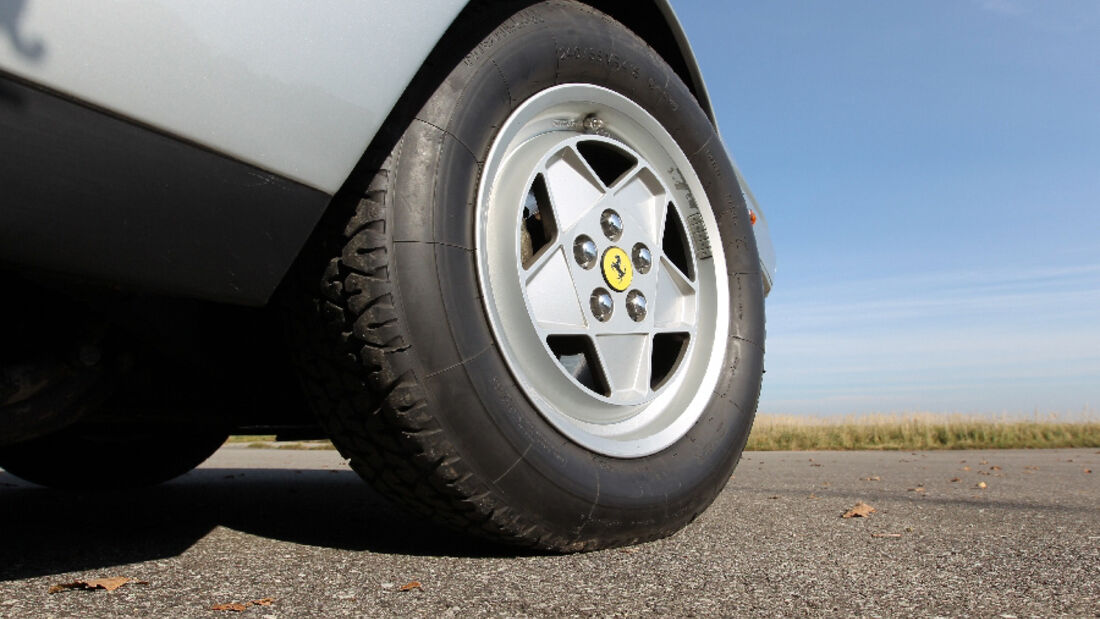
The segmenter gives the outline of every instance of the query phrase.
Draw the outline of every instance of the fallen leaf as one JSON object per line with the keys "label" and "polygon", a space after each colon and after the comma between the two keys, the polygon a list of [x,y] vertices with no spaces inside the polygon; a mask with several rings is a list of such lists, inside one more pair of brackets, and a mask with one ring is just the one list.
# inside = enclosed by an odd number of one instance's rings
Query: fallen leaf
{"label": "fallen leaf", "polygon": [[404,585],[397,590],[404,592],[410,591],[415,589],[419,590],[423,589],[422,585],[420,581],[411,581]]}
{"label": "fallen leaf", "polygon": [[859,501],[850,509],[840,516],[843,518],[866,517],[877,511],[875,508],[861,501]]}
{"label": "fallen leaf", "polygon": [[1003,469],[999,466],[994,465],[990,467],[991,472],[992,471],[999,471]]}
{"label": "fallen leaf", "polygon": [[992,474],[988,471],[978,471],[978,474],[988,476]]}
{"label": "fallen leaf", "polygon": [[988,464],[988,462],[987,460],[983,460],[979,462],[979,464],[984,465]]}
{"label": "fallen leaf", "polygon": [[913,492],[922,493],[926,491],[924,486],[918,486],[913,488],[908,488],[908,491]]}
{"label": "fallen leaf", "polygon": [[903,536],[899,533],[874,533],[870,536],[873,538],[900,538]]}
{"label": "fallen leaf", "polygon": [[955,478],[950,479],[950,482],[960,482],[961,480],[961,478],[957,477],[953,477]]}
{"label": "fallen leaf", "polygon": [[984,489],[987,488],[987,484],[983,481],[984,482],[979,482],[976,487],[980,489]]}
{"label": "fallen leaf", "polygon": [[102,589],[108,591],[113,591],[129,583],[147,585],[148,581],[140,581],[125,577],[112,577],[110,578],[104,578],[60,584],[51,586],[48,590],[48,594],[53,594],[67,590],[91,590]]}
{"label": "fallen leaf", "polygon": [[880,481],[882,477],[878,476],[870,476],[862,478],[862,480],[867,481]]}
{"label": "fallen leaf", "polygon": [[211,607],[211,610],[221,611],[244,612],[250,604],[234,603],[225,603],[223,604],[217,604]]}
{"label": "fallen leaf", "polygon": [[267,597],[243,603],[239,603],[233,602],[229,603],[217,604],[211,607],[211,610],[221,611],[242,612],[251,606],[269,606],[276,602],[274,598]]}
{"label": "fallen leaf", "polygon": [[812,492],[811,492],[808,498],[812,500],[815,500],[819,498]]}
{"label": "fallen leaf", "polygon": [[964,466],[963,469],[965,471],[969,471],[972,469],[968,466]]}
{"label": "fallen leaf", "polygon": [[1083,469],[1083,472],[1087,474],[1091,474],[1092,473],[1092,469],[1088,468],[1084,468],[1086,469]]}
{"label": "fallen leaf", "polygon": [[1039,470],[1039,467],[1037,466],[1028,465],[1023,468],[1026,470]]}
{"label": "fallen leaf", "polygon": [[772,495],[774,496],[769,496],[768,499],[775,500],[781,498],[777,495]]}

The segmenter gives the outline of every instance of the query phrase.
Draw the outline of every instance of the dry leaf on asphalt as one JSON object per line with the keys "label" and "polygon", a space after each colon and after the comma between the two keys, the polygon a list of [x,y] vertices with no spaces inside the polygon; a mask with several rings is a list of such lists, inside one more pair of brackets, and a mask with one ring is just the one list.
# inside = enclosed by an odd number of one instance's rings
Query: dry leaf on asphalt
{"label": "dry leaf on asphalt", "polygon": [[880,476],[870,476],[862,478],[863,481],[878,481],[882,480]]}
{"label": "dry leaf on asphalt", "polygon": [[410,591],[415,589],[419,590],[423,589],[421,581],[411,581],[399,588],[399,591],[404,592]]}
{"label": "dry leaf on asphalt", "polygon": [[230,603],[217,604],[211,607],[211,610],[220,611],[242,612],[251,606],[270,606],[275,602],[274,598],[268,597],[242,603],[238,603],[234,602]]}
{"label": "dry leaf on asphalt", "polygon": [[979,482],[976,487],[980,489],[984,489],[987,488],[987,484],[984,482]]}
{"label": "dry leaf on asphalt", "polygon": [[873,538],[900,538],[903,536],[899,533],[874,533],[870,536]]}
{"label": "dry leaf on asphalt", "polygon": [[859,501],[850,509],[840,516],[843,518],[866,517],[877,511],[875,508],[861,501]]}
{"label": "dry leaf on asphalt", "polygon": [[53,594],[67,590],[91,590],[102,589],[108,591],[113,591],[129,583],[147,585],[149,582],[136,580],[126,577],[113,577],[109,578],[104,578],[53,585],[48,590],[48,594]]}
{"label": "dry leaf on asphalt", "polygon": [[961,481],[961,478],[957,477],[955,477],[951,479],[950,482],[957,482]]}
{"label": "dry leaf on asphalt", "polygon": [[970,471],[971,469],[971,467],[969,466],[964,466],[963,469],[965,471]]}
{"label": "dry leaf on asphalt", "polygon": [[990,467],[991,472],[992,471],[999,471],[1003,469],[999,466],[994,465]]}
{"label": "dry leaf on asphalt", "polygon": [[1084,474],[1085,473],[1088,474],[1092,473],[1092,470],[1090,468],[1087,468],[1083,469]]}
{"label": "dry leaf on asphalt", "polygon": [[921,486],[917,486],[915,487],[906,489],[911,492],[922,493],[926,491],[925,487]]}

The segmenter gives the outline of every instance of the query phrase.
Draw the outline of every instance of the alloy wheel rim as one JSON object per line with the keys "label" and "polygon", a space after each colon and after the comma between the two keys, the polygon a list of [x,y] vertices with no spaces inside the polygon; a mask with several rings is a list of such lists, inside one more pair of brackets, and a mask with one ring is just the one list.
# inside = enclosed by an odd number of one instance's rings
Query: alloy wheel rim
{"label": "alloy wheel rim", "polygon": [[571,440],[592,451],[615,457],[642,457],[665,449],[685,434],[706,408],[720,373],[729,321],[729,296],[724,257],[715,220],[700,181],[678,144],[651,115],[631,100],[608,89],[586,84],[565,84],[539,92],[514,111],[498,132],[484,168],[478,194],[476,244],[479,285],[496,341],[513,377],[543,417]]}

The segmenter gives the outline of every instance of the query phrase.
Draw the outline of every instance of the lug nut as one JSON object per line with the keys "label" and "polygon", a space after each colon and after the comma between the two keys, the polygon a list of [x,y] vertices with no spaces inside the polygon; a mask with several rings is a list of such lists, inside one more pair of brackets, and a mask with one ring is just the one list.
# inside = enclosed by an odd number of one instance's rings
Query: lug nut
{"label": "lug nut", "polygon": [[652,265],[652,255],[649,249],[643,243],[638,243],[633,247],[632,256],[633,265],[640,275],[648,273]]}
{"label": "lug nut", "polygon": [[594,267],[597,261],[598,255],[598,248],[592,239],[586,235],[580,235],[575,240],[573,250],[575,259],[580,266],[585,269],[590,269]]}
{"label": "lug nut", "polygon": [[628,315],[636,322],[640,322],[645,319],[647,310],[647,301],[645,296],[638,290],[633,290],[627,295],[626,305]]}
{"label": "lug nut", "polygon": [[611,318],[614,308],[613,300],[609,292],[605,289],[601,288],[597,288],[593,292],[590,299],[591,310],[595,318],[601,322],[605,322]]}
{"label": "lug nut", "polygon": [[613,210],[607,209],[601,214],[601,227],[606,237],[613,242],[618,241],[622,234],[623,230],[623,223],[620,215]]}
{"label": "lug nut", "polygon": [[586,133],[591,134],[600,132],[604,126],[604,121],[593,114],[586,117],[583,121],[583,127]]}

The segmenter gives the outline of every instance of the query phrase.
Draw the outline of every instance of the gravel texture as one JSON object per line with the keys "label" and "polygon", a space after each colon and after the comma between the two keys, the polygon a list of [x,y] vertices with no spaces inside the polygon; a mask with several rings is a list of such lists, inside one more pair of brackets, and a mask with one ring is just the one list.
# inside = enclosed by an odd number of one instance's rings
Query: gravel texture
{"label": "gravel texture", "polygon": [[[672,538],[625,549],[563,556],[528,554],[463,538],[394,509],[362,484],[335,452],[224,448],[194,472],[161,487],[119,495],[71,495],[40,489],[0,471],[0,617],[170,616],[174,617],[423,616],[630,616],[647,614],[680,616],[809,615],[874,616],[1100,616],[1100,450],[892,452],[749,452],[720,498],[698,521]],[[148,582],[107,590],[46,593],[52,584],[120,575]],[[213,605],[273,598],[271,605],[251,605],[239,613],[210,610]],[[877,509],[868,518],[842,519],[840,515],[860,499]],[[111,476],[83,470],[89,491],[110,486]],[[415,580],[421,587],[400,591]]]}

